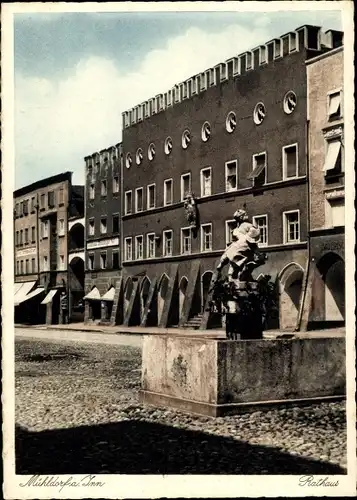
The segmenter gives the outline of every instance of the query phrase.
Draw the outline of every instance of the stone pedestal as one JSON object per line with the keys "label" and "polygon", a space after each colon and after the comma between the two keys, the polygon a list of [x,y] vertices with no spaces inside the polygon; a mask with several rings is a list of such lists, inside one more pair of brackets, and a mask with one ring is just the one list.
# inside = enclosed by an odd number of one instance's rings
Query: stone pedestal
{"label": "stone pedestal", "polygon": [[345,340],[340,338],[234,341],[203,338],[191,338],[174,336],[154,335],[144,337],[142,361],[142,389],[140,393],[141,402],[161,406],[171,407],[198,414],[217,416],[241,410],[244,406],[339,398],[345,395]]}

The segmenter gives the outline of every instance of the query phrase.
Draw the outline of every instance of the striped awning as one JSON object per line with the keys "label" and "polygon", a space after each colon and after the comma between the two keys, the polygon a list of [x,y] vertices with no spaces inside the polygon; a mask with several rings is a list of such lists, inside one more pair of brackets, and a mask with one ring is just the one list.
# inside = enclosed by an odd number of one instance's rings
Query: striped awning
{"label": "striped awning", "polygon": [[45,290],[43,287],[39,287],[25,295],[21,295],[21,297],[15,299],[15,306],[20,305],[18,304],[23,303],[28,300],[33,298],[41,293],[45,292]]}
{"label": "striped awning", "polygon": [[55,296],[58,291],[57,289],[53,289],[55,290],[50,290],[46,296],[41,303],[42,304],[46,304],[52,301],[54,296]]}
{"label": "striped awning", "polygon": [[99,290],[95,287],[85,296],[84,295],[84,300],[101,300],[101,298]]}
{"label": "striped awning", "polygon": [[101,298],[102,301],[114,301],[115,292],[115,288],[113,287],[111,287]]}

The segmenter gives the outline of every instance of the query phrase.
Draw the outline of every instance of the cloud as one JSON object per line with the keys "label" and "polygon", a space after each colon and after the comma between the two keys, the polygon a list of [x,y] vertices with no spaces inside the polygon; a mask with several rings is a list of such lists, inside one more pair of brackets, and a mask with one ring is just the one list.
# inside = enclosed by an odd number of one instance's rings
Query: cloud
{"label": "cloud", "polygon": [[58,81],[52,81],[38,77],[25,77],[18,73],[16,79],[15,110],[16,138],[16,185],[19,187],[40,178],[67,170],[75,172],[74,181],[78,183],[83,182],[83,157],[120,141],[121,137],[121,112],[145,100],[169,89],[176,83],[262,42],[269,39],[268,33],[262,27],[252,30],[240,25],[231,25],[221,32],[209,33],[197,28],[191,28],[180,36],[170,38],[162,49],[149,51],[135,69],[129,72],[122,67],[118,67],[114,60],[96,57],[90,57],[79,61],[71,75]]}

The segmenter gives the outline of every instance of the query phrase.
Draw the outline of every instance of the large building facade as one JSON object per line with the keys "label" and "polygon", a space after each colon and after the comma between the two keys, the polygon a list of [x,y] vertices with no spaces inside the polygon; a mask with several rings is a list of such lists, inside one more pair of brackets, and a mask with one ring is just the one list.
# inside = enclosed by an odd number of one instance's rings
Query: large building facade
{"label": "large building facade", "polygon": [[[14,240],[15,244],[14,253],[15,281],[15,320],[20,321],[57,323],[60,319],[59,291],[64,291],[69,296],[70,310],[72,290],[83,294],[84,280],[84,272],[82,278],[78,273],[73,273],[69,261],[70,220],[83,219],[83,186],[72,186],[72,172],[65,172],[36,182],[15,191],[14,196]],[[84,242],[82,237],[82,243],[78,242],[83,248]]]}
{"label": "large building facade", "polygon": [[233,214],[238,208],[244,208],[261,230],[261,245],[269,258],[259,271],[270,275],[276,283],[279,299],[279,319],[270,326],[295,330],[300,317],[301,293],[307,267],[308,245],[307,107],[306,60],[326,52],[342,43],[342,34],[335,32],[322,33],[320,27],[304,26],[252,50],[239,55],[177,85],[163,95],[159,95],[123,114],[122,225],[123,259],[123,320],[125,324],[160,325],[203,325],[204,312],[211,281],[218,259],[229,242],[234,225]]}
{"label": "large building facade", "polygon": [[345,212],[345,190],[344,179],[345,167],[344,156],[343,71],[343,47],[334,50],[307,61],[308,103],[310,204],[309,211],[310,230],[309,234],[310,248],[307,294],[302,321],[304,329],[329,325],[343,325],[345,318],[345,266],[344,262]]}
{"label": "large building facade", "polygon": [[121,273],[121,242],[120,238],[121,214],[120,198],[121,194],[121,167],[122,157],[121,144],[117,145],[85,157],[86,187],[85,191],[86,251],[85,260],[86,264],[85,277],[85,287],[86,291],[85,304],[85,321],[99,321],[106,323],[111,321],[116,285]]}

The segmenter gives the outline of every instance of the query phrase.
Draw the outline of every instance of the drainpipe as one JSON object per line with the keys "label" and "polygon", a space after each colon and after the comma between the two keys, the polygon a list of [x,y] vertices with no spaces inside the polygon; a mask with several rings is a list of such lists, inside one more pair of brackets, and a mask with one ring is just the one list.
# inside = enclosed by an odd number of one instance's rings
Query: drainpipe
{"label": "drainpipe", "polygon": [[309,153],[310,149],[309,147],[310,121],[311,120],[307,119],[305,130],[305,141],[306,147],[305,152],[307,185],[307,260],[305,273],[304,282],[297,321],[295,331],[300,331],[303,313],[305,305],[307,290],[310,267],[311,250],[310,245],[310,233],[311,211],[310,188],[310,168]]}

